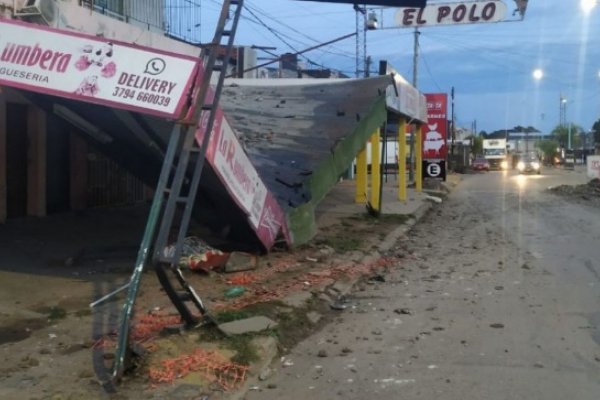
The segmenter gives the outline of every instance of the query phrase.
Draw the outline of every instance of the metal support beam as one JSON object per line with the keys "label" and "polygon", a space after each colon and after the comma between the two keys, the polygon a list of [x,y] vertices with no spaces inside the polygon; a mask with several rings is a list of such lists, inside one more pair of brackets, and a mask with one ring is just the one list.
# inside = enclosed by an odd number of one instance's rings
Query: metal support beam
{"label": "metal support beam", "polygon": [[422,164],[423,159],[422,154],[422,144],[423,124],[417,124],[415,137],[416,141],[415,145],[416,165],[415,188],[416,192],[421,192],[422,190],[423,173],[422,168],[423,162]]}

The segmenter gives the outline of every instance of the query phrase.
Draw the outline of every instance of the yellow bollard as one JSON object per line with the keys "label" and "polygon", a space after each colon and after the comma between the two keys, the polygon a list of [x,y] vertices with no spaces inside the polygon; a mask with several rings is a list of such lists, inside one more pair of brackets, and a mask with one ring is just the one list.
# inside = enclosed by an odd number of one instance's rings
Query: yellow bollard
{"label": "yellow bollard", "polygon": [[407,187],[406,164],[406,155],[407,151],[406,140],[406,120],[402,118],[399,122],[398,135],[398,151],[397,158],[398,164],[399,186],[398,196],[400,201],[407,201]]}
{"label": "yellow bollard", "polygon": [[416,157],[415,180],[415,190],[420,193],[422,190],[423,173],[422,168],[423,163],[422,150],[423,145],[422,140],[422,132],[423,134],[422,124],[417,124],[416,134],[415,153]]}
{"label": "yellow bollard", "polygon": [[380,211],[381,197],[381,150],[380,129],[377,129],[371,137],[371,198],[370,202],[373,209]]}
{"label": "yellow bollard", "polygon": [[356,176],[355,180],[356,184],[355,193],[355,203],[366,203],[367,199],[367,159],[366,144],[359,152],[356,159]]}

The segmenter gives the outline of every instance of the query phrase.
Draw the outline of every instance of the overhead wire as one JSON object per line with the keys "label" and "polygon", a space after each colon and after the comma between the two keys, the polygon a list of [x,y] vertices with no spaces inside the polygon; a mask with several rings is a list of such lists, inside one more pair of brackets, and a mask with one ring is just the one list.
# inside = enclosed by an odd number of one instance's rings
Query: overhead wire
{"label": "overhead wire", "polygon": [[[444,92],[443,91],[440,86],[437,82],[430,69],[426,59],[422,53],[423,52],[420,52],[421,56],[420,57],[423,62],[428,73],[432,81],[436,87],[440,92]],[[417,45],[419,49],[421,48],[420,44],[417,44]]]}
{"label": "overhead wire", "polygon": [[[270,32],[278,39],[291,49],[294,53],[298,53],[301,51],[296,48],[296,46],[291,44],[289,40],[283,39],[286,35],[267,25],[257,14],[258,10],[255,11],[251,9],[251,7],[245,4],[244,7],[254,18],[258,23]],[[320,63],[316,62],[310,58],[306,56],[302,55],[301,57],[306,60],[309,64],[323,68],[335,70],[335,69],[326,67]]]}
{"label": "overhead wire", "polygon": [[[250,6],[246,1],[245,6],[246,9],[252,9],[256,12],[261,14],[264,18],[272,21],[276,24],[280,25],[289,30],[300,35],[306,39],[310,40],[310,43],[304,42],[297,40],[296,41],[306,47],[316,44],[320,43],[321,41],[316,39],[293,27],[289,25],[282,22],[281,18],[277,18],[273,17],[263,10],[256,6]],[[354,59],[354,54],[349,52],[336,52],[323,49],[318,49],[318,51],[325,52],[331,54]],[[281,35],[285,35],[280,31],[273,28],[269,28],[270,31],[275,32]],[[334,45],[330,45],[329,48],[338,48]],[[287,35],[289,40],[295,40],[288,35]],[[314,12],[310,15],[314,16]]]}

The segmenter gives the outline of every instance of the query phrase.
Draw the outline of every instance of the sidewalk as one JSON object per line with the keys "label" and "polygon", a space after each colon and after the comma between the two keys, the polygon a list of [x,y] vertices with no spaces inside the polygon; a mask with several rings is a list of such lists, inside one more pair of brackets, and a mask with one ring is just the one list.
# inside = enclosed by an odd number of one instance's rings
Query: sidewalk
{"label": "sidewalk", "polygon": [[[366,203],[355,203],[355,181],[351,180],[346,180],[337,184],[316,208],[316,214],[317,224],[319,228],[327,227],[332,225],[339,221],[339,219],[354,215],[366,213]],[[388,215],[402,215],[413,216],[418,220],[429,207],[431,203],[427,199],[428,194],[424,191],[418,192],[413,188],[407,188],[407,200],[403,201],[399,200],[399,180],[394,176],[389,176],[386,182],[384,177],[382,192],[382,207],[381,214]],[[447,192],[459,183],[462,178],[460,174],[449,174],[446,182],[440,182],[442,192]]]}

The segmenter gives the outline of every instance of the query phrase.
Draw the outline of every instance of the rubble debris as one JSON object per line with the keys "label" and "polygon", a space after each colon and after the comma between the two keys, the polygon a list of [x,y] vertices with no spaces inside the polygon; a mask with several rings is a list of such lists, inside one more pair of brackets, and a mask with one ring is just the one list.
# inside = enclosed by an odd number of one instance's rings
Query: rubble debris
{"label": "rubble debris", "polygon": [[294,365],[294,362],[290,359],[288,359],[284,357],[282,357],[281,360],[282,366],[285,367],[289,367]]}
{"label": "rubble debris", "polygon": [[380,274],[377,274],[370,276],[368,279],[369,282],[382,282],[382,283],[386,281],[386,280],[384,276]]}
{"label": "rubble debris", "polygon": [[439,204],[441,204],[443,200],[441,200],[443,199],[435,196],[427,195],[426,195],[425,199],[432,202]]}
{"label": "rubble debris", "polygon": [[258,257],[253,254],[241,252],[231,252],[229,256],[225,263],[225,272],[235,272],[253,270],[257,269],[258,265]]}
{"label": "rubble debris", "polygon": [[587,184],[577,185],[561,185],[554,187],[549,187],[548,190],[553,193],[562,196],[584,201],[587,203],[591,203],[600,207],[600,178],[595,178],[590,180]]}
{"label": "rubble debris", "polygon": [[232,298],[240,296],[245,293],[246,289],[244,287],[240,286],[235,286],[230,288],[225,291],[224,296],[227,298]]}
{"label": "rubble debris", "polygon": [[339,302],[337,302],[330,304],[330,308],[334,310],[341,311],[345,310],[348,306],[346,303],[337,301]]}
{"label": "rubble debris", "polygon": [[265,367],[260,373],[258,378],[262,381],[266,380],[273,374],[273,370],[271,368],[267,367]]}
{"label": "rubble debris", "polygon": [[[229,258],[230,255],[212,247],[198,237],[186,237],[183,242],[179,266],[191,269],[189,270],[208,272],[216,268],[223,267]],[[164,250],[164,256],[172,256],[175,251],[175,245],[169,245]]]}
{"label": "rubble debris", "polygon": [[351,262],[333,266],[329,269],[327,274],[316,274],[309,272],[288,281],[271,290],[267,290],[260,282],[268,281],[271,276],[280,272],[289,270],[289,265],[296,260],[289,258],[284,258],[278,263],[267,269],[263,269],[252,272],[250,276],[254,278],[254,283],[245,286],[248,290],[245,296],[230,302],[214,303],[213,309],[218,310],[229,309],[240,309],[253,304],[282,299],[290,293],[307,290],[307,281],[311,287],[333,284],[332,289],[339,293],[344,293],[350,290],[352,286],[352,281],[347,282],[340,282],[342,278],[346,280],[350,278],[368,274],[395,264],[396,260],[389,257],[382,257],[372,261],[360,263]]}

